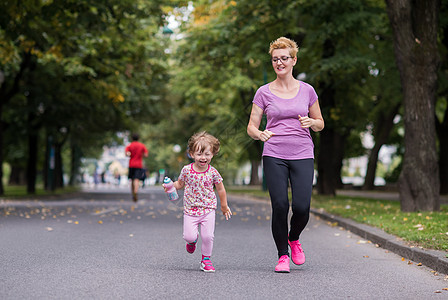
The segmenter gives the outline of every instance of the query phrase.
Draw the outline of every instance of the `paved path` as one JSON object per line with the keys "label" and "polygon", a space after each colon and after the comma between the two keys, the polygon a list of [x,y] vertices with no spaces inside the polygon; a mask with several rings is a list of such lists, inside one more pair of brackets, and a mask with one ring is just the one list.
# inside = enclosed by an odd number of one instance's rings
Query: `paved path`
{"label": "paved path", "polygon": [[133,207],[127,190],[98,190],[61,201],[0,201],[0,299],[249,299],[297,298],[304,299],[398,299],[448,299],[448,282],[444,276],[435,274],[429,269],[412,262],[402,261],[401,257],[384,250],[341,228],[328,226],[327,222],[313,216],[301,238],[307,257],[307,263],[300,267],[292,265],[290,274],[278,274],[273,271],[277,257],[270,231],[270,208],[267,202],[229,197],[229,204],[236,214],[228,223],[222,218],[217,218],[214,253],[212,259],[217,271],[213,275],[199,271],[200,252],[186,253],[182,233],[182,209],[179,203],[168,202],[160,189],[148,188],[143,190],[137,207]]}

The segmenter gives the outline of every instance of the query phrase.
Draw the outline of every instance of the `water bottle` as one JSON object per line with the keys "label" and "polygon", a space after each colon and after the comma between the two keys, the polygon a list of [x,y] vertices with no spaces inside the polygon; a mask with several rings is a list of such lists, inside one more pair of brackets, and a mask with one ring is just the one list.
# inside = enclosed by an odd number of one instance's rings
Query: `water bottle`
{"label": "water bottle", "polygon": [[178,199],[178,196],[177,191],[172,180],[168,177],[165,177],[163,182],[163,186],[166,188],[166,192],[169,200],[172,201],[174,201]]}

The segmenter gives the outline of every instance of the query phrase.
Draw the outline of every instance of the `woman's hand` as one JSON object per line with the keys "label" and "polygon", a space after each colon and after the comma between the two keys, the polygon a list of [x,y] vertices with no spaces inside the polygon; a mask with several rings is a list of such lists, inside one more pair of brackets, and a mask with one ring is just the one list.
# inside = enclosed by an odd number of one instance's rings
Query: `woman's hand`
{"label": "woman's hand", "polygon": [[309,128],[314,125],[314,119],[310,118],[307,116],[302,116],[298,115],[300,123],[302,128]]}
{"label": "woman's hand", "polygon": [[268,141],[273,135],[275,135],[274,133],[268,130],[265,130],[261,132],[259,136],[259,140],[263,141],[264,142]]}

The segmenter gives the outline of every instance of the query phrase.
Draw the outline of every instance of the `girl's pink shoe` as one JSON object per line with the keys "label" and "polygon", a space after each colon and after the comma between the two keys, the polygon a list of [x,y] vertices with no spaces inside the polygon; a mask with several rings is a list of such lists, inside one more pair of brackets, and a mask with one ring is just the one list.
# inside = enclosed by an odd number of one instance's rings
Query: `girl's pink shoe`
{"label": "girl's pink shoe", "polygon": [[215,268],[214,268],[210,259],[210,257],[204,256],[203,257],[201,263],[201,270],[203,270],[205,272],[215,272]]}
{"label": "girl's pink shoe", "polygon": [[188,243],[186,244],[186,248],[187,252],[191,254],[194,253],[194,252],[196,248],[196,246],[197,240],[192,243]]}
{"label": "girl's pink shoe", "polygon": [[299,265],[304,264],[305,262],[305,255],[302,248],[300,242],[299,244],[299,240],[295,241],[290,241],[288,240],[291,250],[291,258],[294,264]]}
{"label": "girl's pink shoe", "polygon": [[275,272],[282,273],[289,273],[290,271],[290,261],[289,256],[285,255],[284,255],[279,258],[277,266],[275,268]]}

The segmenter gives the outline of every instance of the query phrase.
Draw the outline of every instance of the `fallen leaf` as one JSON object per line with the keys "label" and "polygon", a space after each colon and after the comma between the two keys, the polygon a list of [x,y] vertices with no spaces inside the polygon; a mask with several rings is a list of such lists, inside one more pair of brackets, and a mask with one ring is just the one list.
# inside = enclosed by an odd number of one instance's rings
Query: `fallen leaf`
{"label": "fallen leaf", "polygon": [[103,222],[104,221],[100,220],[99,219],[98,224],[103,224]]}
{"label": "fallen leaf", "polygon": [[405,258],[403,257],[400,259],[403,261],[405,261]]}
{"label": "fallen leaf", "polygon": [[46,230],[49,231],[53,231],[53,228],[49,227],[46,227]]}
{"label": "fallen leaf", "polygon": [[366,256],[362,256],[365,258],[369,258],[369,256],[367,254]]}
{"label": "fallen leaf", "polygon": [[422,263],[418,263],[417,266],[422,266]]}

